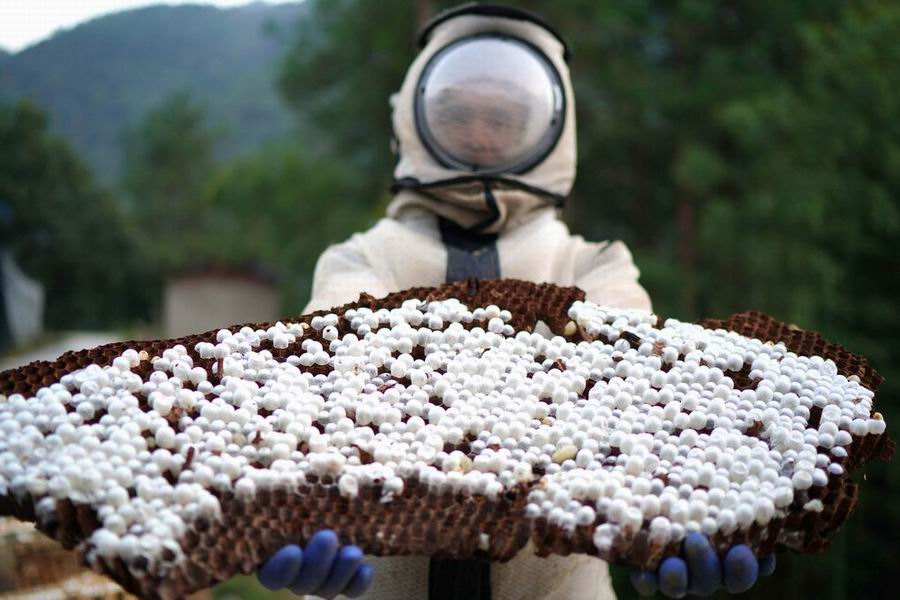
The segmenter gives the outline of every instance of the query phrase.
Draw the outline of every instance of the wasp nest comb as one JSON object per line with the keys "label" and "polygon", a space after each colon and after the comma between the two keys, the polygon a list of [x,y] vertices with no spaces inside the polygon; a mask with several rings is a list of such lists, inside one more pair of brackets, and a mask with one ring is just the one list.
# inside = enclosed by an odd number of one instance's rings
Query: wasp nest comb
{"label": "wasp nest comb", "polygon": [[754,312],[697,324],[661,319],[646,311],[605,308],[585,301],[581,290],[500,279],[415,289],[283,322],[239,326],[175,340],[113,344],[2,373],[0,386],[0,513],[35,521],[42,531],[79,551],[87,563],[143,597],[175,598],[253,569],[283,544],[302,541],[326,526],[370,554],[511,559],[530,539],[541,554],[589,553],[610,561],[647,568],[674,554],[687,532],[702,531],[721,549],[747,542],[761,555],[783,547],[804,553],[821,549],[854,507],[858,491],[848,474],[873,457],[888,458],[893,448],[873,400],[880,379],[864,360],[823,339]]}

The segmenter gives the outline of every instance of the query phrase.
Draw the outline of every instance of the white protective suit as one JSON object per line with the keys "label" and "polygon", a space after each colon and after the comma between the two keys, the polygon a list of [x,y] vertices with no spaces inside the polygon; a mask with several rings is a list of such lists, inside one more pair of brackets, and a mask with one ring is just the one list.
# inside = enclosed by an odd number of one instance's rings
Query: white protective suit
{"label": "white protective suit", "polygon": [[[401,189],[389,207],[387,216],[366,232],[353,235],[348,241],[327,248],[316,265],[311,301],[304,312],[334,307],[357,299],[362,292],[377,296],[416,286],[434,286],[446,283],[447,255],[438,226],[439,215],[466,228],[490,216],[480,184],[465,186],[429,187],[426,194],[414,189]],[[482,231],[496,232],[501,277],[582,287],[593,302],[620,307],[650,308],[650,298],[638,282],[639,273],[626,246],[621,241],[592,243],[572,234],[558,218],[557,209],[543,197],[500,185],[493,189],[499,211],[496,220]],[[550,58],[562,76],[568,96],[565,127],[557,144],[544,161],[526,173],[507,178],[563,196],[570,192],[575,172],[574,108],[562,43],[545,29],[531,22],[507,18],[467,15],[445,21],[433,30],[428,42],[411,67],[401,90],[392,100],[394,128],[401,152],[394,179],[414,178],[425,184],[466,175],[437,165],[419,141],[412,120],[412,96],[422,66],[437,49],[462,36],[480,32],[500,32],[521,37],[536,45]],[[537,557],[529,545],[509,562],[491,566],[491,589],[493,600],[607,600],[615,597],[605,562],[584,555]],[[383,599],[425,600],[428,595],[429,559],[425,557],[366,557],[375,570],[374,583],[364,598]]]}

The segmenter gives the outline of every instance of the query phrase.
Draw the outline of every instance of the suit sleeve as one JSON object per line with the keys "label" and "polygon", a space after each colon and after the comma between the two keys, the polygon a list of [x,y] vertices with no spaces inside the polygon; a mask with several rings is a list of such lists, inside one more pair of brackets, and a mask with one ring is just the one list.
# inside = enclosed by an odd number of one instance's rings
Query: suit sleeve
{"label": "suit sleeve", "polygon": [[579,257],[576,261],[575,285],[586,291],[586,299],[595,303],[620,308],[636,308],[652,310],[651,300],[647,292],[638,281],[640,273],[633,261],[631,253],[622,241],[614,241],[597,244],[586,243],[579,253]]}
{"label": "suit sleeve", "polygon": [[356,300],[363,291],[377,297],[387,295],[391,288],[386,274],[378,272],[376,268],[366,257],[356,235],[346,242],[330,246],[319,258],[315,267],[311,297],[303,313],[331,308]]}

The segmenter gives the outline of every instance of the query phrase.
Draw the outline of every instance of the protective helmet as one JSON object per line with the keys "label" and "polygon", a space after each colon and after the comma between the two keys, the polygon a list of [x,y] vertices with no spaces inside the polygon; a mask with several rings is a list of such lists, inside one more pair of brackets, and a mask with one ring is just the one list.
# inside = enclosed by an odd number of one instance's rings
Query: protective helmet
{"label": "protective helmet", "polygon": [[464,226],[484,231],[497,230],[537,207],[562,204],[574,181],[576,155],[573,102],[566,59],[568,54],[565,44],[553,30],[534,14],[507,7],[480,4],[460,6],[433,19],[420,33],[421,52],[411,66],[399,93],[392,98],[394,131],[399,148],[399,160],[394,173],[394,191],[399,195],[391,210],[430,199],[433,211],[447,214]]}

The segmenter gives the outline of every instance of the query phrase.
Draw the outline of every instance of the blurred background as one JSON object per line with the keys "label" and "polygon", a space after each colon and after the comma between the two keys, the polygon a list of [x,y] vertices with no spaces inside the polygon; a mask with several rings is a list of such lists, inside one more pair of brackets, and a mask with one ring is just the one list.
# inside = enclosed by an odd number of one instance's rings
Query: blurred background
{"label": "blurred background", "polygon": [[[273,3],[140,6],[147,2],[2,0],[0,21],[0,369],[115,339],[177,335],[243,320],[258,320],[299,313],[308,297],[316,257],[327,247],[370,225],[384,212],[392,168],[388,96],[398,88],[415,51],[413,41],[418,26],[451,3],[434,0],[313,0]],[[900,260],[900,3],[838,0],[667,1],[569,0],[565,2],[507,2],[543,13],[570,43],[578,120],[579,172],[565,221],[590,240],[620,238],[630,246],[658,312],[681,318],[718,317],[753,308],[814,331],[867,357],[885,377],[878,404],[889,423],[900,423]],[[868,467],[861,505],[823,556],[781,556],[777,572],[744,597],[798,598],[897,597],[896,554],[900,546],[900,460]],[[213,590],[215,597],[265,598],[271,595],[244,577]],[[67,27],[30,40],[26,25],[38,20]],[[616,568],[617,590],[622,598],[634,597],[625,572]]]}

